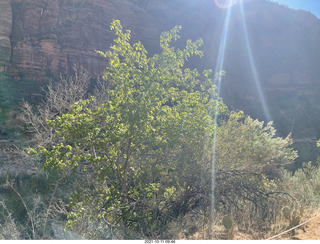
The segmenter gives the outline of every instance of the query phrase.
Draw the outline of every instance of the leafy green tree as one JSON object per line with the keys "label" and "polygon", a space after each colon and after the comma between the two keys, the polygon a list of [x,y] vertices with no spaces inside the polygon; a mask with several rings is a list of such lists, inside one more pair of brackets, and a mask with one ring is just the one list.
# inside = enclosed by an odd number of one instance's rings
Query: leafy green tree
{"label": "leafy green tree", "polygon": [[[48,122],[54,132],[55,142],[52,146],[40,147],[36,150],[29,149],[29,153],[41,153],[45,158],[45,167],[63,169],[67,167],[79,170],[85,175],[89,176],[90,182],[86,187],[80,187],[71,197],[69,219],[69,228],[88,218],[92,221],[99,221],[113,233],[123,233],[127,230],[135,231],[147,236],[156,238],[168,222],[196,205],[199,199],[201,166],[210,164],[210,150],[214,128],[214,112],[218,106],[221,113],[226,111],[225,105],[217,99],[211,71],[207,69],[200,74],[196,69],[182,68],[191,55],[203,56],[199,48],[202,44],[202,39],[194,42],[188,40],[185,49],[181,50],[170,46],[171,41],[179,39],[180,26],[174,27],[171,31],[162,33],[160,39],[161,53],[148,58],[147,52],[141,42],[130,45],[130,31],[123,31],[119,20],[114,20],[111,26],[117,37],[108,52],[97,52],[109,61],[104,78],[110,87],[107,97],[111,98],[104,103],[96,105],[94,97],[87,100],[81,100],[74,105],[71,111]],[[100,223],[98,227],[104,228]]]}

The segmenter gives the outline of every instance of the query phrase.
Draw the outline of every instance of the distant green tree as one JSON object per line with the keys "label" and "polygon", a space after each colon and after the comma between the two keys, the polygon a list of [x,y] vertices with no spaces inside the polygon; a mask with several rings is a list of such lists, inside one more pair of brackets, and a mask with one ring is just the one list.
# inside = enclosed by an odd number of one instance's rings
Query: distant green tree
{"label": "distant green tree", "polygon": [[157,54],[149,58],[145,49],[141,42],[130,45],[130,31],[123,32],[120,22],[116,20],[110,25],[117,37],[108,52],[97,52],[109,61],[104,78],[111,85],[108,94],[109,100],[97,105],[94,98],[77,102],[71,111],[48,122],[54,133],[55,141],[52,146],[29,149],[29,153],[39,153],[45,157],[45,167],[63,169],[67,167],[80,170],[91,179],[88,187],[79,187],[71,197],[69,217],[69,228],[87,219],[101,223],[116,233],[120,229],[135,231],[156,238],[166,223],[195,206],[201,197],[199,194],[201,182],[200,177],[202,165],[210,165],[210,152],[214,128],[214,111],[226,112],[226,108],[222,101],[217,100],[211,70],[206,70],[201,74],[195,69],[182,68],[191,55],[203,56],[199,48],[203,44],[201,39],[195,42],[188,40],[185,49],[181,50],[170,46],[171,41],[179,38],[180,26],[174,27],[171,31],[162,33],[160,39],[161,54]]}

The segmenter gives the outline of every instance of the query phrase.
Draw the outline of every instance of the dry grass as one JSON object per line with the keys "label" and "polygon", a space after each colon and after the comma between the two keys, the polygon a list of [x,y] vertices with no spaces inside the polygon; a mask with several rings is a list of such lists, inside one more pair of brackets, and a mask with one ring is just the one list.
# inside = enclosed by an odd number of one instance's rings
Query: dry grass
{"label": "dry grass", "polygon": [[[212,227],[208,224],[201,224],[201,217],[198,216],[198,221],[195,221],[195,216],[187,215],[178,222],[175,222],[171,224],[169,232],[172,239],[183,240],[225,240],[227,239],[225,227],[222,225],[221,221],[216,221]],[[239,230],[237,225],[234,226],[234,233],[233,240],[264,240],[283,232],[288,228],[289,222],[284,218],[279,218],[277,222],[271,226],[269,230],[263,230],[259,231],[253,228],[243,229]],[[295,230],[295,233],[290,233],[284,234],[274,239],[275,240],[320,240],[320,217],[309,222],[305,225]],[[313,210],[307,210],[301,221],[301,223],[306,221],[320,214],[320,210],[315,211]]]}
{"label": "dry grass", "polygon": [[[296,229],[294,234],[292,233],[282,235],[275,239],[276,240],[320,240],[320,217],[319,217],[312,220],[300,228]],[[302,222],[306,221],[320,214],[320,210],[315,211],[309,210],[306,214],[302,220]]]}

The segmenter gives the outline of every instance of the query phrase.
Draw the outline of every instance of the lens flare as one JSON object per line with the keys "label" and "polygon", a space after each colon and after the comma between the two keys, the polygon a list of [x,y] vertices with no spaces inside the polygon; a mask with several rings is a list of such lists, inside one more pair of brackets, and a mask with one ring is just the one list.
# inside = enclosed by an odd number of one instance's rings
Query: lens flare
{"label": "lens flare", "polygon": [[[232,6],[240,2],[241,8],[242,21],[246,43],[251,70],[257,89],[263,108],[266,117],[270,122],[271,118],[262,89],[258,73],[253,56],[247,29],[244,16],[243,3],[244,0],[214,0],[215,4],[220,8],[227,9],[223,29],[220,40],[218,57],[216,62],[215,73],[219,73],[223,71],[224,65],[225,52],[227,44],[229,27],[230,23],[230,19],[232,12]],[[211,189],[211,223],[214,224],[215,194],[215,176],[216,168],[215,170],[216,162],[216,144],[217,128],[219,112],[219,106],[217,105],[214,112],[214,116],[213,126],[214,130],[212,142],[212,160],[211,164],[212,170],[211,180],[212,178]],[[220,75],[217,81],[217,101],[221,100],[220,99],[221,82],[223,82]],[[215,231],[212,228],[212,237]],[[208,111],[208,112],[212,112],[214,111]],[[207,148],[207,145],[204,146]]]}
{"label": "lens flare", "polygon": [[252,74],[254,79],[258,94],[262,105],[263,111],[267,120],[270,121],[272,120],[266,101],[262,88],[261,83],[255,63],[254,58],[251,47],[250,40],[248,34],[247,27],[245,19],[245,15],[242,1],[240,1],[240,8],[244,33],[246,41],[246,45],[248,53],[249,60]]}
{"label": "lens flare", "polygon": [[[214,130],[212,146],[212,163],[211,165],[212,169],[212,173],[211,177],[212,181],[211,186],[211,222],[213,225],[214,221],[214,217],[215,197],[214,199],[215,191],[215,174],[216,152],[216,142],[217,128],[217,124],[219,112],[219,105],[217,104],[215,109],[213,126]],[[220,41],[218,57],[216,62],[215,73],[219,73],[222,72],[224,63],[225,51],[227,43],[227,39],[229,27],[231,12],[231,8],[228,8],[225,19],[223,30]],[[217,81],[217,101],[221,100],[220,99],[221,79],[221,75],[219,75],[219,77]],[[229,7],[231,2],[236,2],[234,1],[228,1],[229,3]],[[211,232],[214,232],[213,228]]]}
{"label": "lens flare", "polygon": [[237,4],[239,0],[214,0],[214,3],[220,8],[225,9],[230,7],[236,4],[236,2]]}

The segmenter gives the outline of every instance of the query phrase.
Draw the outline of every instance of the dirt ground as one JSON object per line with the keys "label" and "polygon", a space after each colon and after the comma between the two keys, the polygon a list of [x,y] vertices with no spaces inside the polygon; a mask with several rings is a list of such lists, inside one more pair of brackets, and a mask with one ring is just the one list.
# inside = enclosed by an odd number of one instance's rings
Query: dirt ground
{"label": "dirt ground", "polygon": [[273,239],[276,240],[320,240],[320,215],[319,217],[320,211],[308,215],[307,218],[304,218],[303,222],[305,222],[314,217],[317,217],[312,220],[308,222],[304,225],[296,229],[294,233],[290,233],[284,234],[276,238]]}

